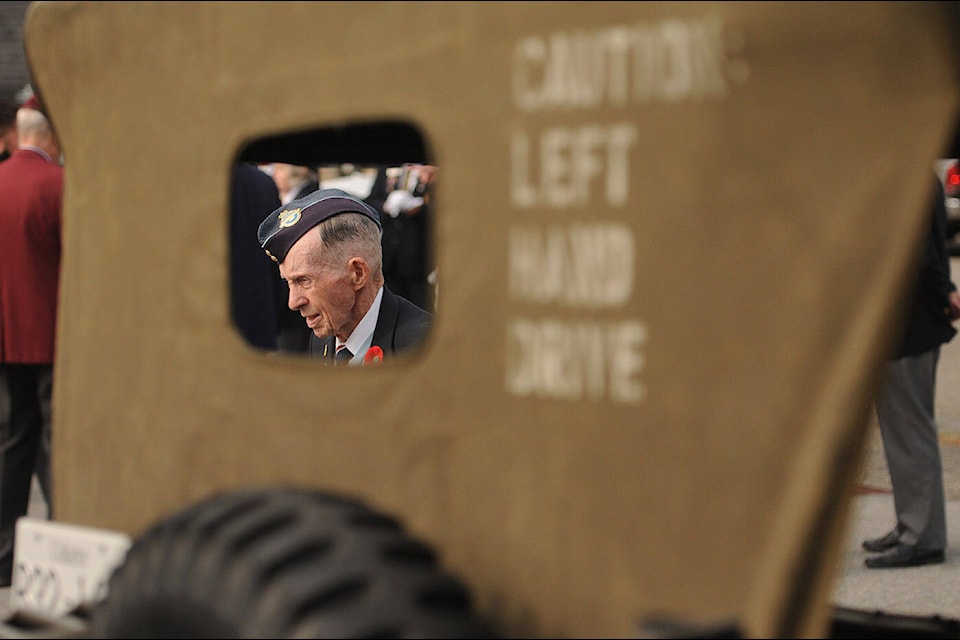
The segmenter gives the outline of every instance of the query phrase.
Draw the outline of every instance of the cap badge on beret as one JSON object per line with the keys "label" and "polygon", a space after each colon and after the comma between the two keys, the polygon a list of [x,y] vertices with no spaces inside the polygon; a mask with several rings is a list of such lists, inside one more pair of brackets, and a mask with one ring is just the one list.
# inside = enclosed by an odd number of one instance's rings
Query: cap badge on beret
{"label": "cap badge on beret", "polygon": [[296,224],[301,218],[301,208],[294,208],[296,209],[284,210],[278,214],[279,228],[287,228]]}

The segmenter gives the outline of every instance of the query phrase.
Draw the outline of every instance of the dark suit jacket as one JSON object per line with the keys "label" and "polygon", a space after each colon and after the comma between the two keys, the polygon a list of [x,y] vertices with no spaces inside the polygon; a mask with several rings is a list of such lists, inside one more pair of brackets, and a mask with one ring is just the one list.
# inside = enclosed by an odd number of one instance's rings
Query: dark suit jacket
{"label": "dark suit jacket", "polygon": [[433,221],[433,205],[429,201],[429,187],[420,183],[405,186],[412,189],[412,195],[427,199],[419,211],[412,215],[402,213],[395,218],[383,212],[383,205],[388,194],[386,190],[386,167],[381,167],[370,194],[366,200],[380,212],[382,227],[383,272],[386,283],[398,294],[406,297],[423,308],[430,309],[432,304],[427,283],[428,276],[434,268],[432,229]]}
{"label": "dark suit jacket", "polygon": [[[385,360],[391,355],[415,349],[423,344],[429,332],[432,320],[432,315],[404,298],[396,295],[384,286],[383,295],[371,346],[379,346],[383,351]],[[332,363],[335,351],[336,341],[333,336],[323,339],[310,335],[309,355],[322,358]]]}
{"label": "dark suit jacket", "polygon": [[266,256],[257,239],[257,228],[264,218],[281,205],[276,186],[271,177],[251,164],[242,163],[235,166],[231,185],[230,246],[231,309],[234,322],[247,341],[258,348],[275,350],[279,317],[287,312],[285,300],[279,286],[284,283],[279,277],[275,264]]}
{"label": "dark suit jacket", "polygon": [[916,280],[908,301],[909,306],[906,312],[904,332],[896,357],[916,356],[950,341],[956,333],[949,316],[948,295],[956,288],[951,280],[950,263],[945,240],[946,216],[944,193],[939,179],[934,175],[934,190],[931,198],[929,227],[925,242],[918,257],[919,262]]}

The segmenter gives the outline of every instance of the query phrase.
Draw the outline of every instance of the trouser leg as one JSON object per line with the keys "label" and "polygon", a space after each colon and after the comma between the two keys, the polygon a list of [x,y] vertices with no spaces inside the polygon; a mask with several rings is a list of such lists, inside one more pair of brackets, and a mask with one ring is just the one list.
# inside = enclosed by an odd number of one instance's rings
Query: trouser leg
{"label": "trouser leg", "polygon": [[1,365],[0,370],[0,585],[9,583],[13,567],[13,551],[16,520],[27,514],[32,480],[42,426],[42,412],[37,399],[37,367],[30,365]]}
{"label": "trouser leg", "polygon": [[46,505],[49,519],[53,517],[53,510],[51,480],[52,442],[52,393],[53,371],[52,366],[44,366],[40,365],[37,372],[37,400],[41,416],[41,430],[40,437],[37,447],[37,457],[35,465],[35,473]]}
{"label": "trouser leg", "polygon": [[887,364],[885,383],[877,402],[877,413],[883,445],[892,484],[901,542],[927,549],[943,549],[946,545],[946,522],[942,467],[937,426],[934,417],[936,368],[939,356],[939,348],[917,356],[898,359]]}

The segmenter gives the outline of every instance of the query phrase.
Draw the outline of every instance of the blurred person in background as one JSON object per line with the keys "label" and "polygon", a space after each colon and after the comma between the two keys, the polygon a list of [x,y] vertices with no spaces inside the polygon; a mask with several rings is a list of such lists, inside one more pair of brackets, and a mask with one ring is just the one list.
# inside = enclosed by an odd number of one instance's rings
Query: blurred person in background
{"label": "blurred person in background", "polygon": [[286,204],[293,200],[301,198],[312,192],[317,190],[319,186],[317,173],[311,167],[281,163],[273,163],[269,171],[276,185],[279,192],[281,204]]}
{"label": "blurred person in background", "polygon": [[0,162],[9,158],[18,147],[18,136],[16,122],[16,116],[18,108],[14,102],[4,100],[0,102]]}
{"label": "blurred person in background", "polygon": [[10,586],[12,577],[15,524],[28,510],[32,478],[36,474],[48,508],[48,515],[52,514],[50,482],[51,408],[56,321],[61,255],[61,216],[63,189],[63,169],[59,162],[61,153],[58,142],[40,101],[34,95],[17,112],[18,149],[0,167],[0,236],[2,243],[0,254],[0,586]]}
{"label": "blurred person in background", "polygon": [[892,529],[883,536],[863,541],[862,548],[873,554],[864,561],[868,568],[891,568],[910,567],[944,562],[947,543],[946,508],[938,428],[935,416],[936,373],[941,346],[953,339],[957,332],[952,323],[960,318],[960,295],[951,279],[950,263],[946,245],[946,213],[943,186],[934,173],[926,236],[917,259],[915,275],[908,295],[902,337],[892,358],[885,363],[881,387],[875,405],[884,452],[892,485],[896,520]]}
{"label": "blurred person in background", "polygon": [[290,313],[286,308],[286,298],[280,290],[282,283],[271,266],[262,259],[262,251],[255,238],[256,230],[265,215],[280,206],[277,187],[268,175],[251,164],[241,163],[234,167],[231,185],[230,253],[231,303],[232,317],[238,329],[249,343],[264,350],[276,350],[280,313]]}
{"label": "blurred person in background", "polygon": [[431,313],[435,311],[435,297],[432,282],[435,267],[432,242],[433,220],[433,194],[437,172],[437,166],[422,164],[408,164],[403,166],[395,187],[391,189],[388,182],[387,193],[382,205],[383,239],[383,273],[387,285],[391,290]]}

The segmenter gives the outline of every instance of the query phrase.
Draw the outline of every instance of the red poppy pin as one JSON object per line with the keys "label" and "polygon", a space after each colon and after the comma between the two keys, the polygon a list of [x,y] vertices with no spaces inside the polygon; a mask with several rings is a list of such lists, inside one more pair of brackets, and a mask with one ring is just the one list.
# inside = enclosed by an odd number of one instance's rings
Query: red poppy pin
{"label": "red poppy pin", "polygon": [[365,354],[363,361],[364,365],[369,364],[380,364],[383,360],[383,350],[378,346],[371,346]]}

